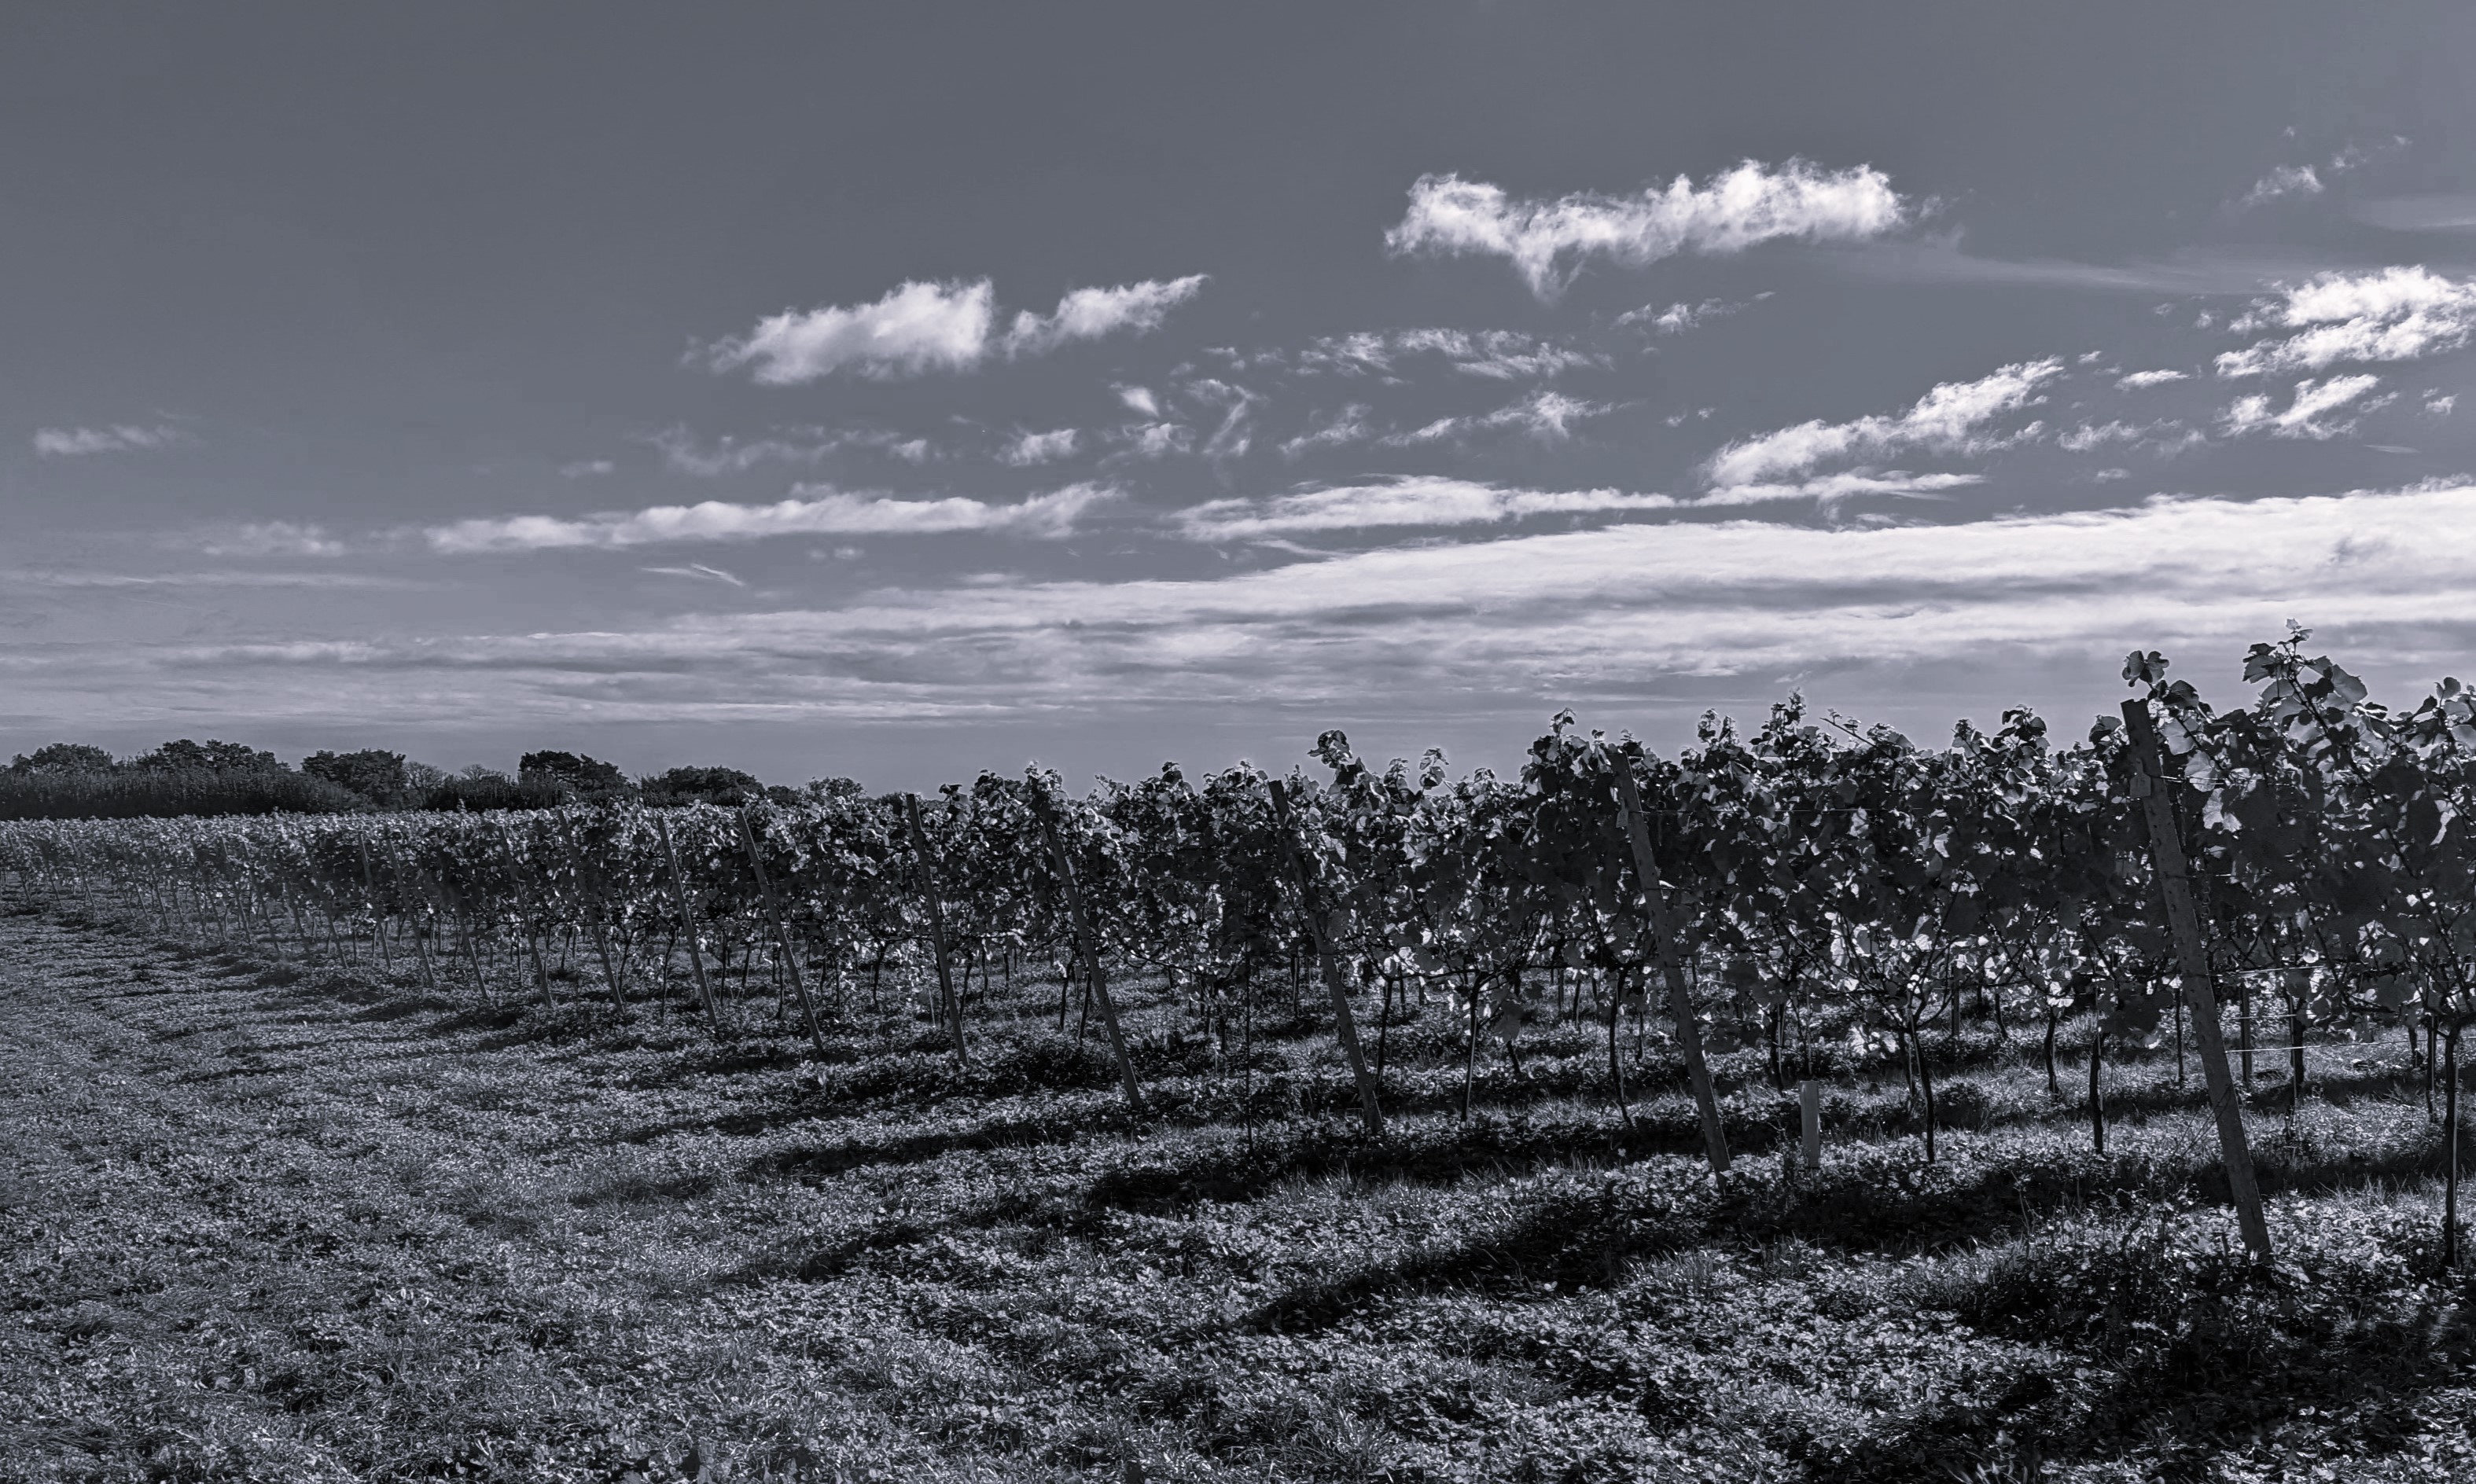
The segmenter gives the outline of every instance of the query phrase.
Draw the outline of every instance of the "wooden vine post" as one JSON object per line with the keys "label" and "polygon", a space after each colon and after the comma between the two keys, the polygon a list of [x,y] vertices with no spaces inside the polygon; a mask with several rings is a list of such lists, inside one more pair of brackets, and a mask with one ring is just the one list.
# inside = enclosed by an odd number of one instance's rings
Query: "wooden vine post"
{"label": "wooden vine post", "polygon": [[[740,832],[763,903],[775,928],[784,969],[795,992],[812,1046],[821,1058],[827,1054],[819,1021],[796,954],[786,916],[765,870],[748,811],[738,814]],[[667,849],[667,832],[662,833]]]}
{"label": "wooden vine post", "polygon": [[2246,1137],[2239,1096],[2231,1074],[2212,981],[2209,956],[2166,779],[2161,777],[2157,732],[2145,699],[2126,699],[2121,705],[2136,765],[2132,788],[2142,806],[2152,859],[2162,887],[2185,998],[2191,1009],[2210,1102],[2217,1124],[2223,1160],[2245,1246],[2258,1258],[2268,1259],[2271,1249]]}
{"label": "wooden vine post", "polygon": [[905,794],[904,799],[908,830],[924,875],[924,894],[930,923],[932,953],[939,985],[940,1009],[951,1029],[954,1058],[958,1068],[968,1064],[962,1007],[953,981],[943,912],[940,875],[923,826],[917,795]]}
{"label": "wooden vine post", "polygon": [[680,862],[663,815],[656,809],[655,817],[677,908],[681,918],[682,935],[686,940],[694,977],[712,1033],[719,1037],[725,1034],[716,998],[713,994],[705,965]]}
{"label": "wooden vine post", "polygon": [[1710,1165],[1715,1175],[1727,1171],[1731,1160],[1677,945],[1677,938],[1645,820],[1639,790],[1628,760],[1620,754],[1614,758],[1618,804],[1645,902],[1656,958],[1667,987],[1673,1028],[1696,1105]]}
{"label": "wooden vine post", "polygon": [[1268,780],[1277,827],[1286,852],[1292,863],[1321,969],[1336,1016],[1336,1033],[1353,1074],[1361,1103],[1364,1123],[1370,1137],[1381,1138],[1385,1130],[1377,1082],[1364,1056],[1339,959],[1316,891],[1313,874],[1298,834],[1284,782],[1275,778]]}
{"label": "wooden vine post", "polygon": [[1101,962],[1096,924],[1081,891],[1045,791],[1034,790],[1034,805],[1067,901],[1077,956],[1085,971],[1092,995],[1101,1009],[1104,1027],[1129,1107],[1140,1118],[1145,1112],[1144,1100]]}

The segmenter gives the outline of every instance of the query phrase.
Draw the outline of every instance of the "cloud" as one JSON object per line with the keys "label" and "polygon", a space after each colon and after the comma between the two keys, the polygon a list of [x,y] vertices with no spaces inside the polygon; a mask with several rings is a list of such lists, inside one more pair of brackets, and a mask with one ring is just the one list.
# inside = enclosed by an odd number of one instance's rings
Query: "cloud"
{"label": "cloud", "polygon": [[1054,717],[1061,705],[1095,718],[1218,706],[1257,718],[1275,705],[1334,717],[1471,716],[1474,701],[1529,721],[1566,704],[1671,715],[1678,678],[1728,678],[1748,705],[1776,693],[1779,675],[1874,676],[1873,694],[1960,677],[1987,708],[2031,691],[2039,666],[2066,678],[2060,694],[2111,709],[2121,653],[2161,647],[2203,680],[2232,687],[2241,646],[2303,618],[2404,677],[2458,666],[2476,633],[2460,593],[2476,559],[2476,487],[2423,486],[2300,498],[2149,500],[2125,508],[1838,530],[1754,520],[1642,524],[1393,547],[1204,580],[1020,582],[993,588],[873,589],[837,607],[682,615],[635,627],[571,631],[29,648],[0,652],[0,677],[16,714],[119,724],[214,714],[349,719],[364,727],[574,718],[588,692],[597,722]]}
{"label": "cloud", "polygon": [[769,463],[812,465],[846,448],[874,449],[914,464],[925,461],[933,451],[926,438],[904,439],[900,433],[882,430],[852,430],[798,429],[769,436],[744,439],[727,434],[704,444],[682,427],[658,432],[650,439],[671,471],[701,478],[716,478],[745,472]]}
{"label": "cloud", "polygon": [[71,458],[106,453],[157,449],[185,440],[180,429],[167,425],[114,425],[102,428],[42,428],[33,435],[32,445],[38,456]]}
{"label": "cloud", "polygon": [[[2329,415],[2359,402],[2379,384],[2379,378],[2368,374],[2332,378],[2325,382],[2299,381],[2289,408],[2273,412],[2269,397],[2259,395],[2239,398],[2223,414],[2227,431],[2235,436],[2263,432],[2276,437],[2322,440],[2354,431],[2358,419],[2352,416],[2342,421],[2328,421]],[[2380,405],[2377,401],[2356,408],[2359,414]]]}
{"label": "cloud", "polygon": [[1341,447],[1367,440],[1373,436],[1366,421],[1372,410],[1367,404],[1349,404],[1319,426],[1281,443],[1278,448],[1285,458],[1295,458],[1304,454],[1321,448]]}
{"label": "cloud", "polygon": [[1618,316],[1614,323],[1619,326],[1648,325],[1654,333],[1662,334],[1680,334],[1742,310],[1751,303],[1771,297],[1770,290],[1754,295],[1751,301],[1738,302],[1711,299],[1690,304],[1678,302],[1657,309],[1647,305]]}
{"label": "cloud", "polygon": [[1121,385],[1114,388],[1122,404],[1127,408],[1151,419],[1159,419],[1160,409],[1155,394],[1147,387],[1138,385]]}
{"label": "cloud", "polygon": [[2355,203],[2348,212],[2357,221],[2393,231],[2462,234],[2476,231],[2476,196],[2462,194],[2430,194],[2386,198]]}
{"label": "cloud", "polygon": [[1521,332],[1502,330],[1471,331],[1421,328],[1387,332],[1363,332],[1316,339],[1296,355],[1298,369],[1306,374],[1373,375],[1396,381],[1397,362],[1405,358],[1427,355],[1441,357],[1455,372],[1496,380],[1545,380],[1577,368],[1606,368],[1608,358]]}
{"label": "cloud", "polygon": [[1078,440],[1077,430],[1068,428],[1043,433],[1021,432],[1000,455],[1004,462],[1019,467],[1048,462],[1070,457],[1076,452]]}
{"label": "cloud", "polygon": [[2455,394],[2430,394],[2424,401],[2424,408],[2428,414],[2438,417],[2448,417],[2455,407],[2456,398]]}
{"label": "cloud", "polygon": [[1678,507],[1672,496],[1607,490],[1546,491],[1513,489],[1454,479],[1410,477],[1359,485],[1319,488],[1265,499],[1223,499],[1183,511],[1178,523],[1191,540],[1219,541],[1318,532],[1385,528],[1443,528],[1496,524],[1536,515],[1667,510]]}
{"label": "cloud", "polygon": [[2308,198],[2321,194],[2326,187],[2313,164],[2275,166],[2254,184],[2238,204],[2239,209],[2248,209],[2290,198]]}
{"label": "cloud", "polygon": [[1793,482],[1736,484],[1716,489],[1693,501],[1694,507],[1743,507],[1812,499],[1826,507],[1857,496],[1926,496],[1984,482],[1982,475],[1958,473],[1916,475],[1894,470],[1882,473],[1839,473]]}
{"label": "cloud", "polygon": [[580,548],[616,549],[678,542],[746,540],[791,534],[920,534],[977,532],[1052,538],[1068,536],[1086,510],[1114,497],[1114,492],[1097,485],[1078,484],[1011,504],[995,505],[961,497],[910,500],[799,488],[792,497],[767,506],[709,501],[691,506],[660,506],[631,512],[606,512],[573,518],[536,515],[467,520],[427,531],[430,547],[445,555]]}
{"label": "cloud", "polygon": [[992,283],[984,279],[974,282],[906,282],[877,301],[861,305],[783,311],[760,321],[746,336],[714,345],[703,358],[712,370],[723,371],[753,365],[753,379],[763,385],[789,385],[808,383],[846,367],[874,378],[972,368],[986,355],[993,315]]}
{"label": "cloud", "polygon": [[560,465],[557,472],[564,478],[572,480],[606,476],[615,472],[615,463],[607,459],[571,461]]}
{"label": "cloud", "polygon": [[746,336],[721,341],[693,357],[716,372],[753,366],[753,380],[768,385],[799,385],[847,368],[875,379],[975,368],[992,354],[1037,356],[1068,342],[1127,331],[1141,334],[1157,328],[1171,309],[1192,297],[1206,280],[1199,274],[1167,282],[1148,281],[1112,287],[1070,290],[1049,317],[1022,311],[1003,334],[997,334],[991,281],[907,282],[872,304],[784,311],[760,321]]}
{"label": "cloud", "polygon": [[1581,192],[1550,201],[1510,199],[1500,187],[1449,175],[1424,175],[1412,186],[1407,214],[1386,236],[1393,254],[1476,254],[1506,258],[1540,299],[1554,299],[1571,281],[1583,260],[1597,254],[1624,265],[1643,266],[1680,254],[1732,254],[1770,239],[1854,240],[1883,235],[1904,225],[1911,211],[1882,172],[1866,165],[1833,172],[1794,158],[1775,169],[1750,160],[1696,187],[1687,176],[1628,198]]}
{"label": "cloud", "polygon": [[2171,420],[2142,424],[2112,420],[2100,424],[2082,423],[2058,434],[2056,444],[2067,452],[2081,453],[2112,443],[2132,445],[2152,444],[2164,452],[2175,452],[2187,447],[2199,436],[2182,424]]}
{"label": "cloud", "polygon": [[2162,369],[2131,373],[2117,379],[2115,385],[2121,390],[2141,390],[2189,380],[2189,374],[2180,370]]}
{"label": "cloud", "polygon": [[203,543],[199,549],[207,555],[255,556],[334,556],[345,554],[345,544],[331,537],[317,525],[274,521],[241,525],[233,531]]}
{"label": "cloud", "polygon": [[2284,289],[2278,298],[2262,302],[2236,328],[2248,330],[2267,324],[2298,332],[2283,339],[2269,339],[2216,358],[2218,375],[2230,378],[2324,369],[2341,362],[2404,361],[2464,347],[2476,328],[2476,284],[2437,275],[2419,266],[2393,266],[2367,273],[2330,272]]}
{"label": "cloud", "polygon": [[1144,334],[1159,328],[1169,311],[1196,295],[1207,280],[1205,275],[1192,275],[1169,281],[1146,281],[1108,288],[1089,287],[1073,290],[1061,299],[1054,313],[1045,318],[1027,311],[1018,313],[1003,343],[1007,355],[1040,354],[1069,341],[1099,338],[1123,330]]}
{"label": "cloud", "polygon": [[2052,358],[2041,361],[2014,363],[1975,382],[1938,383],[1908,410],[1894,417],[1869,416],[1843,423],[1811,421],[1727,445],[1710,459],[1706,469],[1714,485],[1763,484],[1795,477],[1823,462],[1886,456],[1913,449],[1943,453],[1975,453],[1997,446],[2001,441],[1985,431],[1992,420],[2038,402],[2038,388],[2063,371],[2060,361]]}
{"label": "cloud", "polygon": [[648,566],[641,569],[649,573],[720,581],[731,586],[744,588],[747,584],[742,579],[723,569],[700,563],[691,563],[683,566]]}

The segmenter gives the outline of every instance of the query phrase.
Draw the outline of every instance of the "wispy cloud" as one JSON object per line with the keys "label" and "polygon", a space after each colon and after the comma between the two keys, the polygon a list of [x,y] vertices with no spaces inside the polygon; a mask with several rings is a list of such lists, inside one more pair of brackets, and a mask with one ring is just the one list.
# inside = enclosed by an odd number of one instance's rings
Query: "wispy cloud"
{"label": "wispy cloud", "polygon": [[1374,376],[1397,381],[1398,362],[1415,357],[1435,356],[1461,374],[1498,380],[1546,380],[1578,368],[1605,368],[1607,357],[1522,332],[1502,330],[1469,331],[1430,328],[1362,333],[1318,338],[1297,354],[1296,363],[1300,372]]}
{"label": "wispy cloud", "polygon": [[2189,380],[2189,374],[2180,370],[2159,369],[2130,373],[2117,379],[2115,385],[2120,390],[2142,390]]}
{"label": "wispy cloud", "polygon": [[2254,183],[2238,203],[2240,209],[2249,209],[2287,199],[2314,197],[2327,189],[2315,166],[2310,164],[2289,164],[2274,167]]}
{"label": "wispy cloud", "polygon": [[1068,342],[1126,331],[1141,334],[1157,328],[1169,309],[1194,296],[1205,280],[1200,274],[1166,282],[1149,281],[1108,288],[1079,288],[1066,294],[1052,316],[1021,312],[1003,334],[996,333],[993,286],[990,281],[907,282],[878,300],[858,305],[786,311],[763,319],[746,335],[722,341],[693,357],[717,372],[751,366],[754,381],[770,385],[802,384],[844,369],[879,380],[938,370],[960,371],[977,366],[993,354],[1037,355]]}
{"label": "wispy cloud", "polygon": [[347,547],[316,525],[275,521],[245,524],[208,538],[198,548],[207,555],[248,556],[289,556],[330,557],[343,555]]}
{"label": "wispy cloud", "polygon": [[1372,409],[1367,404],[1349,404],[1301,433],[1280,443],[1280,451],[1285,457],[1294,458],[1318,449],[1342,447],[1367,441],[1374,436],[1368,423]]}
{"label": "wispy cloud", "polygon": [[1823,462],[1881,458],[1915,449],[1946,454],[1983,452],[2004,441],[1989,430],[1996,419],[2039,402],[2039,388],[2063,372],[2060,360],[2053,359],[2007,365],[1975,382],[1938,383],[1907,410],[1894,416],[1870,415],[1846,422],[1811,421],[1729,444],[1711,458],[1706,469],[1714,486],[1764,484],[1793,480]]}
{"label": "wispy cloud", "polygon": [[[2370,375],[2334,377],[2325,381],[2303,380],[2296,383],[2289,408],[2274,410],[2269,396],[2255,395],[2239,398],[2224,413],[2224,425],[2230,434],[2266,433],[2276,437],[2324,440],[2354,431],[2362,413],[2372,409],[2388,399],[2364,401],[2380,383],[2380,378]],[[2349,414],[2342,418],[2334,415],[2343,411]]]}
{"label": "wispy cloud", "polygon": [[1881,171],[1866,165],[1832,171],[1794,158],[1776,168],[1749,161],[1696,186],[1687,176],[1631,197],[1581,192],[1551,200],[1513,200],[1501,187],[1447,174],[1423,176],[1412,186],[1408,212],[1386,235],[1393,253],[1473,254],[1507,258],[1538,297],[1552,300],[1570,283],[1581,260],[1596,256],[1636,267],[1682,254],[1732,254],[1771,239],[1857,240],[1894,232],[1910,218],[1910,209]]}
{"label": "wispy cloud", "polygon": [[103,427],[40,428],[33,436],[32,445],[37,456],[61,458],[86,457],[100,454],[156,449],[185,441],[183,431],[170,425],[137,425],[120,424]]}
{"label": "wispy cloud", "polygon": [[2284,339],[2266,339],[2216,358],[2218,375],[2231,378],[2325,369],[2341,362],[2400,362],[2464,347],[2476,328],[2476,284],[2439,276],[2420,266],[2391,266],[2369,273],[2324,273],[2259,305],[2235,327],[2243,331],[2270,325],[2297,332]]}
{"label": "wispy cloud", "polygon": [[1078,433],[1073,427],[1046,432],[1024,432],[1017,434],[1001,453],[1003,462],[1019,467],[1034,465],[1072,457],[1077,449]]}
{"label": "wispy cloud", "polygon": [[1143,334],[1158,329],[1171,309],[1196,296],[1206,281],[1205,275],[1192,275],[1169,281],[1147,281],[1106,288],[1089,287],[1073,290],[1062,298],[1053,313],[1044,317],[1026,311],[1017,314],[1003,342],[1008,355],[1039,354],[1070,341],[1098,338],[1123,331]]}
{"label": "wispy cloud", "polygon": [[791,498],[766,505],[708,502],[572,517],[534,515],[468,520],[428,530],[426,536],[433,550],[449,555],[574,548],[625,548],[679,542],[747,540],[792,534],[921,534],[983,532],[1053,539],[1070,535],[1084,512],[1115,495],[1102,485],[1078,484],[1009,504],[992,504],[962,497],[918,500],[801,489]]}
{"label": "wispy cloud", "polygon": [[1771,291],[1764,291],[1744,302],[1710,299],[1695,303],[1675,302],[1662,307],[1645,306],[1618,316],[1614,323],[1619,326],[1643,325],[1661,334],[1680,334],[1741,311],[1750,304],[1773,297]]}
{"label": "wispy cloud", "polygon": [[572,460],[559,466],[558,473],[564,478],[573,480],[602,477],[615,472],[616,466],[612,460],[607,459]]}
{"label": "wispy cloud", "polygon": [[1795,482],[1722,485],[1694,500],[1695,507],[1729,507],[1812,500],[1825,507],[1859,496],[1933,496],[1953,489],[1981,484],[1983,476],[1966,473],[1912,474],[1901,470],[1843,472]]}
{"label": "wispy cloud", "polygon": [[1951,523],[1829,529],[1754,521],[1607,525],[1585,531],[1389,548],[1203,581],[1020,582],[989,587],[877,590],[844,607],[690,615],[630,629],[402,639],[200,643],[0,654],[0,672],[20,713],[156,718],[169,701],[188,714],[326,715],[370,725],[571,715],[580,678],[591,678],[595,717],[608,720],[1048,715],[1067,701],[1088,715],[1169,705],[1317,705],[1357,716],[1406,715],[1478,694],[1515,713],[1616,697],[1647,700],[1679,676],[1770,678],[1948,661],[2016,694],[2030,662],[2060,664],[2097,704],[2111,702],[2113,663],[2134,644],[2212,661],[2299,616],[2409,670],[2455,664],[2476,633],[2458,598],[2476,556],[2476,488],[2425,487],[2294,499],[2156,499],[2125,508]]}
{"label": "wispy cloud", "polygon": [[1669,510],[1679,504],[1671,496],[1609,490],[1553,491],[1516,489],[1448,478],[1400,478],[1365,484],[1309,489],[1267,499],[1221,499],[1188,509],[1178,518],[1182,533],[1196,540],[1216,541],[1324,532],[1386,528],[1448,528],[1498,524],[1529,516]]}
{"label": "wispy cloud", "polygon": [[747,585],[744,580],[723,569],[700,563],[690,563],[682,566],[648,566],[641,569],[649,573],[722,582],[731,586],[743,588]]}

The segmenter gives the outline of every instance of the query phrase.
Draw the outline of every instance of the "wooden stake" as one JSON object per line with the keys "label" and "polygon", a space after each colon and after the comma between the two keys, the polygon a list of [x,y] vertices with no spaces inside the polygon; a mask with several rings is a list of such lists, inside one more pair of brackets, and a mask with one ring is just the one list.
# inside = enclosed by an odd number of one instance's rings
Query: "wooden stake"
{"label": "wooden stake", "polygon": [[821,1058],[827,1054],[820,1026],[805,978],[800,970],[786,918],[764,868],[748,812],[744,810],[738,816],[741,836],[767,909],[776,928],[783,970],[788,976],[797,996],[813,1048]]}
{"label": "wooden stake", "polygon": [[2229,1065],[2214,992],[2207,944],[2197,913],[2166,782],[2161,776],[2156,730],[2145,699],[2126,699],[2121,705],[2138,768],[2133,790],[2140,799],[2175,946],[2184,994],[2191,1011],[2194,1035],[2219,1133],[2222,1155],[2245,1245],[2256,1257],[2268,1259],[2271,1249],[2235,1083]]}
{"label": "wooden stake", "polygon": [[1277,826],[1298,879],[1301,899],[1325,981],[1335,1011],[1337,1037],[1351,1068],[1360,1098],[1364,1124],[1371,1138],[1383,1137],[1384,1120],[1379,1101],[1377,1084],[1363,1053],[1344,978],[1307,860],[1293,823],[1291,804],[1282,779],[1268,779]]}
{"label": "wooden stake", "polygon": [[1677,941],[1643,813],[1639,791],[1628,761],[1621,754],[1615,758],[1617,793],[1622,824],[1630,845],[1654,940],[1655,954],[1668,987],[1671,1019],[1698,1111],[1710,1164],[1715,1175],[1729,1169],[1730,1157],[1678,950]]}
{"label": "wooden stake", "polygon": [[1086,969],[1089,984],[1102,1011],[1104,1026],[1129,1107],[1139,1118],[1146,1112],[1139,1084],[1100,960],[1097,929],[1079,887],[1045,791],[1035,789],[1034,805],[1066,897],[1076,942],[1076,951]]}

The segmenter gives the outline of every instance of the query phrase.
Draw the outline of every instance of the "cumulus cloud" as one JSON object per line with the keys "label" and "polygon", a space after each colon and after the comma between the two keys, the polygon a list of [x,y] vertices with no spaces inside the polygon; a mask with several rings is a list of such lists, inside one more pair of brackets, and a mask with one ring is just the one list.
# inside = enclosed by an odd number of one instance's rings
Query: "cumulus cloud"
{"label": "cumulus cloud", "polygon": [[39,457],[82,458],[97,454],[156,449],[182,441],[182,431],[169,425],[143,426],[123,424],[98,428],[80,427],[40,429],[33,435],[32,446]]}
{"label": "cumulus cloud", "polygon": [[[2379,385],[2379,377],[2367,375],[2335,377],[2319,383],[2309,379],[2296,383],[2290,407],[2274,410],[2269,397],[2261,394],[2239,398],[2223,414],[2227,433],[2237,435],[2264,433],[2276,437],[2323,440],[2354,431],[2360,415],[2382,404],[2362,401]],[[2334,413],[2353,408],[2344,419],[2333,418]]]}
{"label": "cumulus cloud", "polygon": [[613,549],[680,542],[746,540],[791,534],[918,534],[980,532],[1046,538],[1069,536],[1084,512],[1115,495],[1102,486],[1079,484],[1010,504],[992,504],[962,497],[912,500],[801,488],[789,499],[763,505],[708,501],[690,506],[662,506],[628,512],[604,512],[579,517],[533,515],[467,520],[429,530],[425,534],[433,550],[450,555],[573,548]]}
{"label": "cumulus cloud", "polygon": [[1194,297],[1206,281],[1205,275],[1192,275],[1169,281],[1147,281],[1106,288],[1089,287],[1072,290],[1061,299],[1053,314],[1044,317],[1026,311],[1017,314],[1003,342],[1008,355],[1039,354],[1070,341],[1098,338],[1123,331],[1143,334],[1158,329],[1171,309]]}
{"label": "cumulus cloud", "polygon": [[1672,509],[1678,503],[1671,496],[1608,490],[1550,491],[1513,489],[1448,478],[1400,478],[1367,484],[1304,490],[1267,499],[1223,499],[1183,511],[1179,529],[1193,540],[1216,541],[1336,531],[1385,528],[1444,528],[1497,524],[1535,515],[1623,512]]}
{"label": "cumulus cloud", "polygon": [[1905,412],[1891,417],[1872,415],[1843,423],[1811,421],[1729,444],[1710,459],[1706,471],[1716,486],[1763,484],[1793,479],[1824,462],[1887,457],[1909,449],[1949,454],[1981,452],[2004,442],[1988,430],[1995,419],[2039,402],[2039,388],[2063,372],[2059,359],[2010,364],[1978,381],[1937,384]]}
{"label": "cumulus cloud", "polygon": [[2189,380],[2188,373],[2170,368],[2131,373],[2118,378],[2115,384],[2121,390],[2141,390]]}
{"label": "cumulus cloud", "polygon": [[1077,430],[1067,428],[1043,433],[1022,432],[1000,454],[1004,462],[1019,467],[1039,464],[1070,457],[1076,452],[1078,441]]}
{"label": "cumulus cloud", "polygon": [[1072,340],[1094,338],[1121,331],[1143,333],[1157,328],[1169,309],[1192,297],[1204,281],[1201,276],[1070,291],[1049,317],[1021,312],[1003,334],[997,333],[991,281],[907,282],[875,302],[786,311],[762,319],[748,334],[708,347],[699,358],[716,372],[751,366],[754,381],[770,385],[804,384],[843,369],[879,379],[976,367],[992,354],[1038,355]]}
{"label": "cumulus cloud", "polygon": [[2342,362],[2406,361],[2465,346],[2476,328],[2476,283],[2449,279],[2419,266],[2393,266],[2368,273],[2327,272],[2258,304],[2236,328],[2249,330],[2271,326],[2296,332],[2284,338],[2266,339],[2216,358],[2217,374],[2227,378],[2322,370]]}
{"label": "cumulus cloud", "polygon": [[1834,172],[1794,158],[1775,168],[1750,160],[1698,186],[1685,176],[1631,197],[1580,192],[1550,201],[1511,199],[1501,187],[1447,174],[1423,176],[1412,186],[1407,214],[1387,234],[1387,247],[1396,254],[1474,254],[1506,258],[1539,298],[1553,299],[1570,283],[1581,260],[1595,255],[1640,267],[1680,254],[1732,254],[1772,239],[1856,240],[1889,234],[1908,221],[1911,210],[1881,171],[1863,165]]}

